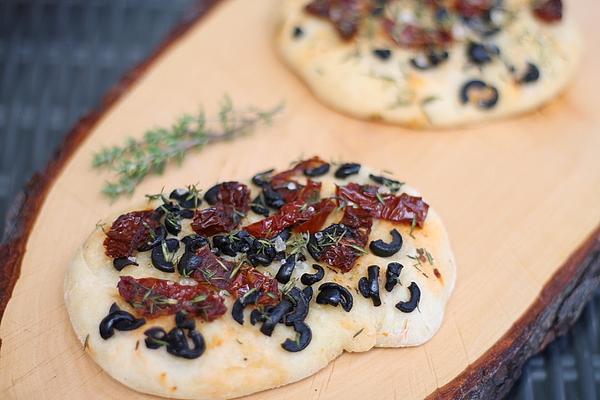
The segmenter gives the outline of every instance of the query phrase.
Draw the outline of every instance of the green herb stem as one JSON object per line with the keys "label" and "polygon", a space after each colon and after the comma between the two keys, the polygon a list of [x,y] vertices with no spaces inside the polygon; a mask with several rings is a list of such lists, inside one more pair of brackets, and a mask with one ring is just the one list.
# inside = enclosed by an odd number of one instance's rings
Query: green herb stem
{"label": "green herb stem", "polygon": [[209,127],[203,110],[196,116],[184,115],[170,128],[159,128],[147,131],[141,139],[128,138],[124,145],[105,148],[93,155],[92,168],[110,171],[116,176],[107,182],[102,191],[106,195],[113,200],[125,194],[130,195],[145,177],[152,174],[162,174],[169,163],[174,162],[181,163],[187,154],[192,150],[200,149],[206,145],[232,140],[248,133],[260,124],[270,124],[274,116],[283,110],[282,103],[269,110],[250,109],[242,112],[235,109],[230,99],[226,96],[220,107],[217,119],[218,127]]}

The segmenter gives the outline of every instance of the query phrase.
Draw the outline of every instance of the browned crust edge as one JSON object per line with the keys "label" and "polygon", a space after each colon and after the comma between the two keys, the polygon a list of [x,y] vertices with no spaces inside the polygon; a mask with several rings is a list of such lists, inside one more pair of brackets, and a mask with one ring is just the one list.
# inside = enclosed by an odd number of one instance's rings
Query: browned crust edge
{"label": "browned crust edge", "polygon": [[[521,368],[528,358],[541,350],[557,336],[565,333],[569,326],[577,319],[587,300],[591,298],[597,286],[600,273],[600,225],[553,276],[543,289],[537,300],[495,345],[452,381],[432,393],[427,399],[482,399],[501,398],[508,392],[521,373]],[[197,13],[174,29],[165,41],[145,60],[128,72],[105,96],[100,106],[83,117],[69,132],[58,150],[43,172],[37,173],[31,178],[23,192],[18,195],[9,211],[3,241],[0,245],[0,322],[20,273],[20,268],[30,233],[51,185],[80,145],[87,137],[103,116],[168,48],[201,20],[220,0],[199,0]]]}
{"label": "browned crust edge", "polygon": [[[2,242],[0,246],[0,323],[15,284],[20,274],[20,267],[25,252],[28,239],[42,205],[52,184],[81,143],[85,141],[89,134],[104,115],[138,80],[155,61],[168,50],[172,44],[182,37],[217,5],[222,0],[199,0],[196,5],[189,10],[189,16],[173,30],[163,42],[155,49],[151,55],[125,74],[117,84],[109,90],[98,107],[87,114],[69,131],[58,150],[42,172],[34,174],[27,184],[23,192],[17,195],[7,215],[6,226]],[[2,342],[0,337],[0,348]]]}

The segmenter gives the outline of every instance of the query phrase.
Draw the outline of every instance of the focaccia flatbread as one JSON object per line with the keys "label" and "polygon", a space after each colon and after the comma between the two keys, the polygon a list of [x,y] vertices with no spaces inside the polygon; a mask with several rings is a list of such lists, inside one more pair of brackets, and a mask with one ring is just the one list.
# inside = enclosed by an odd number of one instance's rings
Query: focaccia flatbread
{"label": "focaccia flatbread", "polygon": [[[438,215],[409,186],[355,164],[332,165],[312,157],[283,173],[257,175],[250,184],[226,183],[208,191],[201,205],[194,189],[174,191],[170,199],[155,196],[137,210],[150,210],[145,223],[130,226],[129,236],[115,234],[125,232],[125,216],[140,215],[130,213],[106,220],[83,244],[65,277],[65,301],[73,328],[89,355],[111,376],[134,390],[161,396],[186,399],[219,399],[236,397],[298,381],[320,370],[343,352],[363,352],[375,347],[399,347],[421,345],[434,335],[443,321],[444,309],[455,283],[456,269],[446,232]],[[275,289],[248,290],[237,302],[259,292],[258,305],[247,304],[239,324],[239,311],[234,304],[240,292],[216,279],[236,279],[242,273],[258,273],[270,279]],[[208,248],[191,247],[184,252],[183,238],[198,231],[205,233],[218,230],[206,216],[218,208],[226,214],[227,204],[235,204],[232,231],[208,236]],[[164,287],[206,288],[212,292],[185,299],[159,291],[155,280],[142,297],[130,298],[134,278],[155,278],[168,281]],[[266,217],[258,212],[277,217],[296,206],[307,224],[287,220],[286,234],[260,229]],[[209,269],[193,269],[190,253],[217,260],[227,271],[226,276]],[[275,319],[273,309],[289,300],[287,314],[270,330],[262,320],[250,322],[261,314]],[[233,257],[224,254],[240,248],[240,230],[256,233],[251,249],[245,248]],[[313,292],[303,316],[295,321],[291,315],[303,314],[293,294]],[[350,226],[366,227],[371,224],[368,241],[360,247],[360,234]],[[341,232],[339,223],[346,213],[359,216],[357,226],[348,218]],[[176,324],[187,338],[185,344],[174,343]],[[179,241],[179,249],[171,255],[164,239]],[[345,264],[333,261],[337,253],[355,259]],[[287,260],[296,259],[294,271],[282,271]],[[326,219],[312,218],[314,210],[325,210]],[[174,310],[182,306],[188,313],[179,313],[177,324]],[[220,299],[226,310],[206,301]],[[401,237],[401,244],[390,233],[394,228]],[[350,200],[362,189],[363,200]],[[321,280],[314,264],[320,265],[324,274]],[[379,267],[379,276],[373,279],[374,267]],[[173,337],[161,336],[161,328]],[[351,294],[352,306],[348,305],[347,293]],[[157,234],[141,237],[150,230]],[[197,349],[202,337],[203,349]]]}
{"label": "focaccia flatbread", "polygon": [[511,116],[533,110],[554,97],[565,87],[574,74],[581,52],[580,38],[569,13],[563,16],[561,0],[454,0],[450,1],[396,0],[284,0],[281,7],[281,20],[277,34],[277,45],[286,63],[302,78],[317,97],[334,108],[357,117],[384,121],[412,127],[447,127]]}

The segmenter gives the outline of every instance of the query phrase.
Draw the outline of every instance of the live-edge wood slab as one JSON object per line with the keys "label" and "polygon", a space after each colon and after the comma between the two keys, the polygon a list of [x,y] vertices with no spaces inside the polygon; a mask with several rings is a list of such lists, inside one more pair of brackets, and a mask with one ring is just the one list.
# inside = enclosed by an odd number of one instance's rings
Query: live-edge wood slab
{"label": "live-edge wood slab", "polygon": [[[585,54],[580,72],[570,90],[538,112],[518,119],[460,130],[416,131],[351,119],[322,106],[277,58],[272,39],[278,0],[222,0],[205,17],[182,29],[153,58],[129,75],[109,97],[102,108],[82,121],[72,132],[55,160],[31,184],[16,215],[8,242],[0,248],[0,310],[9,300],[0,325],[0,399],[62,399],[149,398],[131,391],[104,374],[85,353],[71,330],[63,302],[63,274],[73,254],[99,219],[161,189],[195,182],[205,187],[218,179],[240,179],[269,167],[285,167],[290,160],[317,154],[331,160],[356,160],[377,168],[391,170],[418,188],[446,221],[459,266],[457,285],[440,332],[426,345],[408,349],[379,349],[359,354],[345,354],[315,375],[297,383],[248,397],[255,399],[346,399],[494,398],[504,395],[518,375],[523,362],[571,324],[598,283],[600,223],[600,113],[596,110],[600,95],[600,56],[593,50]],[[270,126],[238,141],[213,146],[189,157],[180,168],[170,168],[166,175],[146,180],[133,197],[110,205],[99,193],[106,177],[90,169],[91,155],[103,146],[121,143],[126,135],[139,135],[150,127],[170,124],[177,117],[204,104],[211,113],[226,92],[236,103],[269,107],[285,99],[287,111]],[[568,12],[576,13],[586,38],[598,38],[600,3],[593,0],[568,1]]]}

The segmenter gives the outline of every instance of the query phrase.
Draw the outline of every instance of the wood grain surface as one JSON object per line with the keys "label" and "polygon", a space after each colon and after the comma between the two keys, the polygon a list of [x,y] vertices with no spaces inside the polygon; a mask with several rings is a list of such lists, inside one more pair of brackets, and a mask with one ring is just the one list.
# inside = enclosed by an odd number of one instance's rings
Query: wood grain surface
{"label": "wood grain surface", "polygon": [[[598,281],[598,264],[593,257],[599,250],[600,192],[600,116],[597,110],[600,58],[594,51],[585,54],[580,74],[568,92],[538,112],[513,120],[461,130],[416,131],[350,119],[320,105],[276,57],[272,42],[277,0],[225,0],[136,72],[110,98],[105,108],[79,125],[49,169],[32,184],[10,243],[0,247],[3,302],[20,266],[20,275],[0,324],[0,398],[39,399],[149,398],[132,392],[106,375],[86,356],[71,329],[62,299],[62,277],[71,257],[98,220],[111,211],[125,208],[147,193],[195,182],[205,187],[218,179],[240,179],[272,166],[281,167],[300,156],[318,154],[331,160],[356,160],[377,168],[391,170],[419,189],[446,221],[459,267],[457,288],[448,306],[446,319],[440,332],[426,345],[408,349],[379,349],[359,354],[345,354],[315,375],[297,383],[251,396],[258,399],[418,398],[492,398],[504,394],[527,356],[538,350],[574,319]],[[235,142],[216,145],[189,157],[180,168],[170,168],[165,176],[148,179],[132,198],[111,204],[99,194],[106,177],[90,169],[91,155],[102,146],[120,143],[128,135],[139,135],[147,128],[169,124],[182,113],[195,111],[201,103],[212,112],[225,92],[238,103],[269,107],[285,99],[287,111],[271,126]],[[581,22],[584,37],[593,40],[600,32],[594,17],[600,14],[600,3],[589,0],[568,3]]]}

